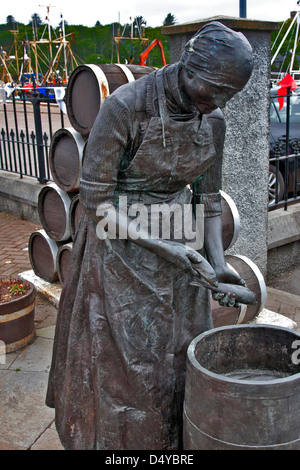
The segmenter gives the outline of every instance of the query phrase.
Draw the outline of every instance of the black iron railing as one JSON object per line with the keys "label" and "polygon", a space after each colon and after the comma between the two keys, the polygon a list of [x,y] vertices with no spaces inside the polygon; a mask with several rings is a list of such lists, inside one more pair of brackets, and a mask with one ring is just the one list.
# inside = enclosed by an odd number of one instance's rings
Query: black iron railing
{"label": "black iron railing", "polygon": [[44,183],[51,179],[49,167],[49,149],[53,133],[59,128],[65,127],[66,117],[52,97],[43,96],[39,93],[38,89],[34,89],[28,96],[19,91],[17,97],[13,94],[10,99],[6,99],[4,90],[1,90],[0,103],[0,169],[19,174],[21,178],[25,175],[37,178],[40,183]]}
{"label": "black iron railing", "polygon": [[[273,95],[271,99],[271,113],[276,111],[277,117],[277,132],[275,126],[274,131],[279,133],[276,142],[270,146],[269,187],[269,209],[280,207],[287,209],[288,205],[300,200],[300,94],[293,94],[290,88],[287,88],[287,93],[283,95]],[[284,106],[280,112],[278,108],[278,98],[284,98]],[[272,121],[271,123],[271,134],[272,132]],[[290,99],[294,100],[293,104]]]}
{"label": "black iron railing", "polygon": [[[25,96],[20,90],[18,96],[12,95],[10,99],[6,100],[3,88],[0,93],[0,169],[19,174],[21,179],[24,175],[36,178],[42,184],[52,179],[49,167],[49,150],[53,134],[58,129],[70,125],[67,116],[61,111],[54,98],[42,96],[37,89],[33,89],[30,95]],[[280,207],[288,208],[287,206],[300,199],[300,116],[299,120],[299,139],[289,135],[290,131],[291,101],[292,92],[289,88],[285,96],[283,129],[280,136],[270,150],[269,195],[269,209]],[[274,111],[279,116],[278,108],[271,102]],[[300,115],[300,94],[299,96],[299,117]],[[277,101],[277,94],[272,99]]]}

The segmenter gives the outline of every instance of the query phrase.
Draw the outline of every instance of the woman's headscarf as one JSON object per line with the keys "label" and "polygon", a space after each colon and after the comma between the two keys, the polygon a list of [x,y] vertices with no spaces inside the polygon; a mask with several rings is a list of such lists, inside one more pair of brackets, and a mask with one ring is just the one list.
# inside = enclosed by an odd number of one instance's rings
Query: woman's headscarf
{"label": "woman's headscarf", "polygon": [[245,86],[251,75],[253,67],[253,55],[251,46],[245,36],[241,32],[236,32],[217,21],[209,22],[195,34],[187,43],[180,60],[181,64],[186,68],[197,74],[200,78],[212,84],[219,86],[225,86],[234,90],[239,91]]}

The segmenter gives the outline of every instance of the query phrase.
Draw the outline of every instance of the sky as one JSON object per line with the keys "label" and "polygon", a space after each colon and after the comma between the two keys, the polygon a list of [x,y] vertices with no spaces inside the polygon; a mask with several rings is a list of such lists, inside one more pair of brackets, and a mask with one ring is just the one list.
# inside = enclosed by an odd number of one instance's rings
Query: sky
{"label": "sky", "polygon": [[[17,22],[28,24],[33,13],[37,13],[45,23],[46,11],[50,4],[50,22],[54,28],[59,24],[61,13],[68,24],[95,26],[97,19],[103,25],[119,21],[123,24],[130,23],[130,17],[141,16],[147,21],[147,25],[152,27],[161,26],[168,13],[172,13],[175,17],[178,24],[221,15],[226,16],[238,17],[240,0],[187,0],[151,0],[147,1],[117,0],[104,1],[98,0],[52,0],[51,2],[43,0],[15,0],[11,3],[2,1],[0,12],[0,24],[6,23],[7,16],[12,15]],[[291,11],[300,11],[300,6],[297,5],[297,0],[247,0],[247,18],[256,20],[275,21],[283,21],[289,18]]]}

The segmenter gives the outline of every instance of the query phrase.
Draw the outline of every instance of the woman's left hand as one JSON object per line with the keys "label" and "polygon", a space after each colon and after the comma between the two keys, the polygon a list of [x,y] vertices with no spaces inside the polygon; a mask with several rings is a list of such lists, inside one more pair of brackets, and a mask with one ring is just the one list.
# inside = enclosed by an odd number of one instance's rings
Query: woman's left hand
{"label": "woman's left hand", "polygon": [[221,267],[216,267],[214,268],[216,273],[218,282],[226,283],[231,284],[235,284],[239,285],[246,286],[246,284],[245,280],[240,277],[238,273],[229,268],[226,265]]}
{"label": "woman's left hand", "polygon": [[[227,284],[231,284],[240,285],[246,287],[246,281],[240,277],[238,273],[229,268],[226,265],[215,269],[216,274],[218,282]],[[220,292],[213,292],[212,295],[213,299],[217,301],[222,306],[226,306],[231,307],[233,306],[237,308],[240,306],[240,303],[236,301],[236,299],[234,295],[230,293],[225,294]]]}

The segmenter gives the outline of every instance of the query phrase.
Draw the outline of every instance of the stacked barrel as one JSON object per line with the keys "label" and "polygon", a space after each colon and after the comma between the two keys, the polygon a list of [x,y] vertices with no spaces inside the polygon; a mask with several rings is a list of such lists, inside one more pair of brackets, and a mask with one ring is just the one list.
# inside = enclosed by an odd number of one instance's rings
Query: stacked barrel
{"label": "stacked barrel", "polygon": [[[68,85],[66,97],[66,104],[68,116],[72,127],[59,129],[52,137],[49,155],[49,163],[54,182],[44,186],[39,195],[38,202],[38,210],[41,224],[43,229],[32,233],[29,240],[29,255],[32,267],[36,275],[51,283],[58,280],[63,285],[67,276],[75,234],[82,208],[79,198],[79,186],[85,146],[90,132],[101,105],[107,96],[120,86],[144,76],[155,70],[151,67],[118,64],[96,65],[90,64],[77,67],[71,75]],[[215,326],[247,322],[257,314],[263,306],[265,298],[265,286],[261,275],[257,267],[248,258],[231,255],[226,257],[229,267],[246,279],[248,287],[256,293],[259,305],[250,307],[243,306],[239,309],[234,308],[222,307],[216,302],[212,301],[213,318]],[[239,231],[239,216],[236,206],[233,201],[226,193],[222,192],[222,230],[224,251],[233,246],[238,237]]]}
{"label": "stacked barrel", "polygon": [[54,182],[44,186],[39,195],[38,202],[38,211],[42,229],[31,234],[29,241],[29,257],[35,274],[50,283],[58,281],[63,285],[67,275],[76,230],[82,209],[79,197],[79,186],[85,145],[101,105],[107,96],[121,86],[149,74],[155,68],[136,65],[110,64],[97,65],[87,64],[76,68],[70,78],[67,89],[66,102],[68,117],[72,127],[59,129],[52,137],[49,154],[49,164]]}
{"label": "stacked barrel", "polygon": [[29,239],[29,256],[32,267],[36,275],[51,283],[58,280],[63,284],[67,272],[77,225],[80,217],[81,209],[79,198],[78,190],[66,191],[62,190],[57,184],[53,183],[45,186],[40,192],[38,200],[38,209],[40,221],[43,229],[32,233]]}

